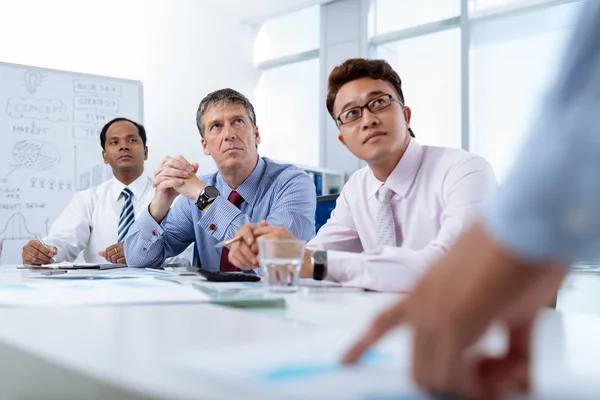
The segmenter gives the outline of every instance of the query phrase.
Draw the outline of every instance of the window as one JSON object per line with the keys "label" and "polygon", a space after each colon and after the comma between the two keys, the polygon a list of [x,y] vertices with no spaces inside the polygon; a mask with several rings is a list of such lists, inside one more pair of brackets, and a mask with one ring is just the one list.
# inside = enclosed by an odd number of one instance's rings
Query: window
{"label": "window", "polygon": [[531,0],[469,0],[469,11],[472,12],[480,11],[494,8],[499,7],[511,6],[515,7],[527,3],[531,4]]}
{"label": "window", "polygon": [[[402,78],[407,105],[413,110],[412,126],[419,142],[425,144],[457,147],[461,145],[461,137],[468,135],[468,150],[483,156],[491,163],[501,182],[532,124],[548,86],[553,82],[565,43],[579,15],[583,0],[468,0],[469,12],[468,19],[461,18],[461,1],[445,0],[374,0],[369,21],[370,42],[375,48],[374,54],[389,61]],[[462,28],[468,28],[469,40],[462,40]],[[469,119],[467,126],[461,125],[463,115]]]}
{"label": "window", "polygon": [[470,81],[471,92],[470,101],[470,138],[471,150],[485,157],[492,165],[501,181],[512,162],[527,133],[531,128],[546,90],[554,78],[562,52],[562,48],[575,21],[581,3],[568,3],[562,5],[529,11],[474,24],[472,30]]}
{"label": "window", "polygon": [[378,47],[376,57],[386,59],[400,76],[406,104],[412,109],[411,126],[419,144],[455,147],[461,147],[461,95],[460,72],[460,29],[452,29],[431,34],[386,44]]}
{"label": "window", "polygon": [[272,19],[264,23],[255,41],[255,59],[261,74],[254,93],[254,104],[257,115],[257,123],[262,139],[259,149],[259,154],[281,161],[318,167],[320,161],[319,130],[319,114],[325,111],[319,94],[320,86],[320,72],[318,51],[320,40],[320,6],[315,6],[310,8]]}
{"label": "window", "polygon": [[313,166],[319,166],[319,113],[325,106],[319,102],[319,59],[313,59],[266,70],[262,73],[255,92],[255,101],[257,120],[262,139],[259,149],[261,155],[283,161]]}
{"label": "window", "polygon": [[373,35],[379,35],[440,20],[460,16],[460,0],[375,0],[373,4],[371,12],[374,13],[373,23],[374,27],[370,30]]}
{"label": "window", "polygon": [[311,50],[318,49],[320,41],[320,9],[318,5],[266,21],[261,27],[255,40],[254,49],[254,59],[257,64],[268,60],[305,52]]}

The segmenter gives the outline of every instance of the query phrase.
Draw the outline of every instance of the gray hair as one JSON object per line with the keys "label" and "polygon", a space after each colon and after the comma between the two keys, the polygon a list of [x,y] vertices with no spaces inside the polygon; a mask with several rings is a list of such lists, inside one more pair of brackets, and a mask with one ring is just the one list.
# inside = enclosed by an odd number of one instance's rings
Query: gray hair
{"label": "gray hair", "polygon": [[253,106],[247,98],[242,94],[230,88],[226,88],[211,92],[200,102],[196,117],[196,123],[202,137],[204,139],[204,114],[209,107],[214,106],[218,106],[238,104],[243,104],[247,114],[250,119],[253,126],[256,126],[256,115]]}

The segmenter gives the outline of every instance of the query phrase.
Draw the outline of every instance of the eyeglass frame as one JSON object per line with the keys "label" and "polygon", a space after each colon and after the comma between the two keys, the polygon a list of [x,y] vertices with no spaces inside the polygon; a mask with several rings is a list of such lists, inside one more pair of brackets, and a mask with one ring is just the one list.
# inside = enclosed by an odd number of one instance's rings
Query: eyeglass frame
{"label": "eyeglass frame", "polygon": [[[372,102],[386,96],[391,100],[396,101],[401,107],[405,106],[402,101],[398,99],[394,96],[390,94],[383,94],[370,100],[366,103],[364,105],[350,108],[340,113],[336,119],[339,128],[342,125],[346,125],[350,123],[355,122],[362,118],[363,114],[363,108],[367,108],[370,112],[375,113],[379,112],[389,107],[392,103],[392,101],[386,106],[376,111],[372,111],[368,106]],[[359,109],[360,115],[355,120],[343,123],[340,118],[342,114],[347,113],[347,112],[355,109]]]}

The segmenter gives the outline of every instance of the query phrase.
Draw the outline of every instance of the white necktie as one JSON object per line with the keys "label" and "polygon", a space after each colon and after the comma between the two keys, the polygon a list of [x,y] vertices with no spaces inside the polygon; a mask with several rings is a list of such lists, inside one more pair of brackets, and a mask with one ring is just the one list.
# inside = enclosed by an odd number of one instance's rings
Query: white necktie
{"label": "white necktie", "polygon": [[394,220],[390,200],[394,193],[393,191],[384,185],[382,185],[378,191],[378,202],[377,225],[376,229],[377,235],[377,246],[396,246],[396,236]]}

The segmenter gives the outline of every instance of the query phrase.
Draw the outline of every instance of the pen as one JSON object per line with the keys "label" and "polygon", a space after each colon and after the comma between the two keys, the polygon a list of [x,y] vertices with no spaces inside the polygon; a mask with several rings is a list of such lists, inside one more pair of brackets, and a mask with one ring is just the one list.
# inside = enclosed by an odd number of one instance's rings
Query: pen
{"label": "pen", "polygon": [[49,247],[38,234],[35,234],[36,240],[37,240],[44,246],[49,249]]}
{"label": "pen", "polygon": [[241,236],[237,236],[230,239],[215,244],[215,248],[221,248],[234,243],[242,239],[242,237]]}
{"label": "pen", "polygon": [[55,270],[51,271],[41,272],[41,275],[56,275],[65,274],[68,272],[65,270]]}

